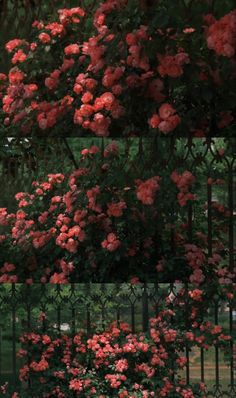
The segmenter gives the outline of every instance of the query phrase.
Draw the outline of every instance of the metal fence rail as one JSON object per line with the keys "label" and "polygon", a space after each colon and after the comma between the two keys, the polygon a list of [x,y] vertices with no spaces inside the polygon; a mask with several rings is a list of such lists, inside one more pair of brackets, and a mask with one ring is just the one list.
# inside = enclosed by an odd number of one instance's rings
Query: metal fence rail
{"label": "metal fence rail", "polygon": [[53,140],[53,142],[48,140],[37,140],[39,141],[21,140],[16,142],[10,139],[2,143],[0,151],[0,182],[3,187],[4,185],[4,191],[1,196],[0,203],[1,208],[6,206],[13,211],[17,201],[14,200],[14,196],[17,192],[30,190],[31,186],[31,183],[37,179],[42,179],[46,177],[48,173],[65,172],[69,172],[75,166],[64,140]]}
{"label": "metal fence rail", "polygon": [[15,0],[0,0],[0,14],[1,34],[0,45],[1,55],[0,68],[1,72],[7,71],[10,65],[9,58],[3,48],[7,41],[16,38],[28,38],[30,35],[32,22],[37,19],[43,19],[49,15],[56,14],[57,9],[66,6],[72,6],[74,1],[54,0]]}
{"label": "metal fence rail", "polygon": [[[192,192],[197,195],[198,204],[191,202],[181,210],[183,219],[187,220],[189,243],[193,238],[193,234],[199,223],[199,209],[205,206],[204,231],[206,232],[209,258],[212,254],[215,235],[215,217],[221,217],[224,234],[225,258],[230,270],[234,269],[235,245],[236,190],[236,145],[234,140],[219,138],[204,139],[196,138],[178,138],[162,137],[155,140],[141,139],[118,140],[121,153],[123,153],[123,167],[137,169],[137,178],[141,178],[142,171],[151,170],[155,164],[155,169],[161,176],[176,169],[180,172],[188,169],[196,178],[197,183]],[[4,189],[0,201],[0,206],[14,210],[16,203],[14,196],[16,192],[28,190],[33,180],[45,178],[48,173],[62,172],[68,175],[72,170],[80,166],[80,150],[93,144],[103,147],[112,140],[106,139],[102,140],[98,138],[84,139],[68,139],[35,140],[18,143],[14,142],[2,145],[0,152],[0,182]],[[215,210],[214,206],[216,202],[224,206],[225,212],[221,214]],[[170,230],[170,243],[173,253],[175,252],[173,237],[173,230]],[[209,178],[218,183],[209,184]],[[169,214],[169,223],[174,218]],[[172,198],[166,190],[166,197]]]}
{"label": "metal fence rail", "polygon": [[[18,340],[20,334],[27,331],[44,332],[54,331],[59,334],[66,333],[72,336],[79,330],[83,330],[90,334],[95,326],[103,330],[109,322],[116,320],[128,322],[131,326],[133,332],[147,331],[149,318],[156,315],[166,299],[173,300],[182,285],[160,284],[135,285],[125,284],[120,285],[108,284],[45,285],[0,285],[0,306],[1,316],[0,331],[1,335],[0,354],[0,375],[2,381],[8,379],[11,383],[16,384],[20,362],[16,355],[17,351],[20,347]],[[230,347],[230,356],[227,364],[221,355],[220,350],[216,347],[209,351],[197,349],[190,353],[186,346],[186,353],[188,360],[185,375],[188,384],[194,381],[204,381],[208,385],[210,397],[235,397],[236,390],[235,377],[235,347],[233,341]],[[236,304],[217,296],[213,291],[209,296],[207,302],[203,303],[204,319],[223,326],[224,333],[232,335],[235,342],[236,332]],[[184,311],[188,310],[188,302],[186,297]],[[170,327],[179,327],[174,322]]]}

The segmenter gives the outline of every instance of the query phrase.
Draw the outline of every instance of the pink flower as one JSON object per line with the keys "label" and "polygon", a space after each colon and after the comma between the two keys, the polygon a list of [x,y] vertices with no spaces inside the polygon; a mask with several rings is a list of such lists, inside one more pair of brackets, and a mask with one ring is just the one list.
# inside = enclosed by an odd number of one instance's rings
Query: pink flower
{"label": "pink flower", "polygon": [[41,359],[38,363],[34,361],[31,363],[30,368],[36,372],[40,372],[45,370],[49,368],[49,364],[45,359]]}
{"label": "pink flower", "polygon": [[21,39],[15,39],[8,41],[6,45],[5,46],[6,50],[10,53],[16,48],[22,45],[25,42]]}
{"label": "pink flower", "polygon": [[115,99],[114,95],[110,92],[105,92],[105,93],[101,95],[99,99],[100,99],[101,102],[106,109],[110,110],[115,100]]}
{"label": "pink flower", "polygon": [[229,58],[233,57],[235,55],[236,47],[236,10],[234,10],[224,16],[217,21],[213,19],[210,21],[211,25],[206,31],[207,44],[209,48],[215,51],[217,55],[221,55],[225,56]]}
{"label": "pink flower", "polygon": [[7,75],[3,73],[0,73],[0,81],[4,81],[7,80]]}
{"label": "pink flower", "polygon": [[0,269],[2,271],[0,272],[4,272],[8,273],[14,271],[16,267],[15,266],[14,264],[8,263],[7,262],[3,264],[5,265]]}
{"label": "pink flower", "polygon": [[216,327],[215,325],[211,331],[211,335],[212,334],[215,335],[213,334],[218,334],[222,332],[222,326],[218,325],[216,325]]}
{"label": "pink flower", "polygon": [[178,367],[183,368],[187,363],[187,358],[185,357],[180,357],[178,359],[177,357],[176,363],[180,366]]}
{"label": "pink flower", "polygon": [[194,269],[193,273],[190,277],[189,279],[191,283],[194,283],[198,285],[204,281],[205,279],[205,277],[201,269]]}
{"label": "pink flower", "polygon": [[196,290],[191,291],[188,293],[191,298],[196,301],[202,301],[202,299],[203,291],[199,289],[194,289]]}
{"label": "pink flower", "polygon": [[74,24],[80,23],[80,19],[85,15],[85,11],[82,8],[78,7],[73,7],[75,8],[64,9],[60,9],[58,10],[60,22],[64,25],[65,25],[71,22],[72,23],[76,23]]}
{"label": "pink flower", "polygon": [[115,368],[117,372],[121,372],[121,373],[126,370],[127,370],[129,366],[128,365],[128,361],[125,359],[119,359],[121,360],[117,360],[115,364]]}
{"label": "pink flower", "polygon": [[118,237],[113,233],[109,233],[107,236],[107,240],[106,238],[101,244],[101,246],[111,252],[115,251],[121,244],[120,240],[116,238]]}
{"label": "pink flower", "polygon": [[183,73],[183,70],[182,65],[189,62],[189,58],[187,54],[186,54],[180,58],[179,54],[175,55],[176,56],[168,55],[164,56],[160,54],[158,54],[159,66],[158,64],[157,70],[162,77],[167,76],[174,78],[180,77]]}
{"label": "pink flower", "polygon": [[151,118],[150,118],[148,122],[151,128],[155,129],[160,125],[161,121],[161,119],[158,114],[153,114]]}
{"label": "pink flower", "polygon": [[139,278],[137,277],[133,277],[130,279],[130,283],[136,285],[134,284],[139,284],[140,282]]}
{"label": "pink flower", "polygon": [[163,103],[159,109],[159,114],[155,113],[152,116],[149,120],[149,125],[153,128],[159,128],[159,129],[162,133],[166,134],[172,131],[179,125],[181,121],[180,117],[176,114],[176,110],[170,104],[166,103]]}
{"label": "pink flower", "polygon": [[167,119],[168,121],[168,118],[176,113],[176,111],[170,104],[166,103],[164,103],[159,109],[159,115],[161,119],[166,121]]}
{"label": "pink flower", "polygon": [[165,332],[164,337],[165,341],[168,342],[174,342],[176,338],[177,334],[177,331],[172,329],[169,329]]}
{"label": "pink flower", "polygon": [[183,29],[183,33],[188,34],[195,32],[195,30],[197,29],[191,27]]}
{"label": "pink flower", "polygon": [[188,170],[184,171],[182,175],[178,174],[176,170],[174,171],[173,171],[171,175],[171,179],[177,186],[180,192],[177,194],[178,201],[181,207],[186,205],[186,203],[190,200],[195,200],[197,196],[189,192],[189,187],[195,182],[196,178]]}
{"label": "pink flower", "polygon": [[67,46],[64,49],[65,56],[66,55],[76,55],[80,53],[80,48],[78,44],[71,44]]}
{"label": "pink flower", "polygon": [[136,183],[137,187],[136,192],[137,197],[143,204],[148,205],[152,205],[154,202],[156,193],[159,189],[160,188],[158,182],[160,181],[160,177],[159,176],[155,176],[145,181],[146,182],[138,181]]}
{"label": "pink flower", "polygon": [[19,70],[14,70],[13,72],[13,70],[9,72],[9,82],[12,84],[18,84],[22,82],[24,78],[24,73]]}
{"label": "pink flower", "polygon": [[55,79],[51,77],[47,77],[45,80],[45,86],[51,90],[55,90],[57,88],[59,81],[58,79]]}
{"label": "pink flower", "polygon": [[112,155],[114,156],[119,154],[119,147],[117,142],[115,141],[113,141],[105,147],[104,153],[104,157],[109,157],[107,156]]}
{"label": "pink flower", "polygon": [[43,34],[42,32],[39,36],[39,40],[44,44],[48,44],[47,43],[51,42],[51,38],[49,34],[43,32]]}
{"label": "pink flower", "polygon": [[65,274],[63,273],[54,273],[50,278],[50,283],[55,284],[64,284],[68,283],[67,279],[65,278]]}
{"label": "pink flower", "polygon": [[87,103],[91,102],[93,99],[93,94],[91,92],[87,91],[88,92],[85,92],[81,98],[82,103],[86,104]]}
{"label": "pink flower", "polygon": [[15,64],[19,62],[20,63],[24,62],[27,58],[27,56],[21,49],[17,51],[12,58],[12,63]]}
{"label": "pink flower", "polygon": [[119,217],[123,215],[123,210],[126,209],[126,203],[123,201],[116,203],[108,203],[107,206],[108,208],[107,213],[109,216],[118,217]]}

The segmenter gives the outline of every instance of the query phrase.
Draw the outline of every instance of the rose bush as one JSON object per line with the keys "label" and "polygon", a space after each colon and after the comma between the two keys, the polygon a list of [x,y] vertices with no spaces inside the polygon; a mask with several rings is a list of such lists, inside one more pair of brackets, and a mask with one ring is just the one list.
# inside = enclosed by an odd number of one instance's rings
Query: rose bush
{"label": "rose bush", "polygon": [[171,0],[166,1],[150,2],[150,7],[145,7],[145,1],[107,0],[95,7],[92,13],[79,7],[58,10],[58,20],[34,21],[31,40],[14,39],[6,44],[6,49],[11,56],[12,67],[7,74],[0,74],[0,97],[2,101],[1,114],[6,134],[54,134],[58,135],[81,134],[94,134],[98,136],[136,134],[145,136],[149,133],[172,134],[187,134],[198,136],[224,134],[232,135],[235,127],[235,63],[236,13],[234,2],[229,0],[195,2],[182,0],[174,4]]}
{"label": "rose bush", "polygon": [[[186,367],[187,359],[184,354],[187,346],[189,351],[194,345],[206,349],[213,346],[220,348],[227,347],[231,338],[223,333],[221,325],[214,325],[208,321],[198,321],[197,311],[189,313],[192,325],[186,329],[179,323],[177,328],[174,317],[180,316],[180,307],[176,306],[176,311],[171,310],[168,305],[165,310],[159,311],[156,317],[150,319],[149,331],[145,333],[132,333],[129,326],[124,323],[113,323],[103,332],[98,331],[88,336],[82,332],[77,333],[73,338],[67,335],[57,336],[51,334],[30,332],[25,334],[21,337],[22,347],[17,354],[25,360],[21,368],[19,378],[23,386],[30,382],[30,391],[32,398],[67,397],[75,396],[108,398],[113,397],[125,398],[154,397],[188,398],[206,397],[207,392],[203,383],[186,384],[186,380],[180,376],[180,371]],[[203,292],[199,290],[193,290],[188,292],[190,299],[197,304],[203,299]],[[29,391],[26,386],[20,390],[20,397],[28,396]],[[3,395],[8,393],[6,384],[2,388]],[[13,395],[9,393],[11,397],[18,397],[16,391]]]}
{"label": "rose bush", "polygon": [[[102,150],[95,146],[83,149],[81,153],[80,167],[68,177],[62,174],[50,174],[45,182],[34,181],[32,192],[27,193],[21,192],[17,194],[18,208],[15,213],[9,213],[5,207],[0,210],[0,224],[2,228],[0,243],[1,247],[0,258],[1,262],[0,275],[0,282],[31,282],[36,281],[58,283],[93,281],[126,281],[133,277],[137,277],[141,280],[152,280],[167,281],[179,279],[199,284],[209,279],[229,283],[234,277],[236,272],[227,270],[227,253],[223,247],[227,244],[228,210],[223,205],[215,201],[212,206],[215,212],[212,216],[214,221],[212,245],[212,253],[208,254],[207,237],[205,233],[207,222],[205,203],[195,192],[198,182],[191,172],[183,169],[173,170],[171,161],[162,172],[154,163],[148,167],[141,162],[131,164],[127,161],[126,156],[121,154],[117,143],[113,142]],[[197,221],[190,240],[188,212],[189,205],[196,206]],[[213,180],[208,183],[215,184]]]}

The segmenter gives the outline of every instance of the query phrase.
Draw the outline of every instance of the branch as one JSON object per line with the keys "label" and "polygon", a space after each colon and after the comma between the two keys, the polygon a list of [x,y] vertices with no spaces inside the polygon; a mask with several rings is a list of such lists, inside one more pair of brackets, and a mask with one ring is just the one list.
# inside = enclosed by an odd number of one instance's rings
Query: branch
{"label": "branch", "polygon": [[68,143],[66,138],[63,138],[63,141],[67,149],[69,156],[69,157],[77,170],[79,167],[76,161],[72,151]]}

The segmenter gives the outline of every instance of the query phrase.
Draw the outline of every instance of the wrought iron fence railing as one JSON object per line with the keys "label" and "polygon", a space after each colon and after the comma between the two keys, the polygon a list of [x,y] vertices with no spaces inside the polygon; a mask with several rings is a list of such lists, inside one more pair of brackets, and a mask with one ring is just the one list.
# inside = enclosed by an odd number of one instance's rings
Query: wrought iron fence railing
{"label": "wrought iron fence railing", "polygon": [[[86,284],[64,285],[0,285],[0,311],[1,315],[0,328],[0,371],[1,381],[8,380],[13,384],[17,384],[18,372],[20,365],[20,360],[17,356],[17,351],[20,347],[19,337],[23,332],[32,331],[42,333],[66,334],[73,336],[82,329],[90,335],[95,327],[103,330],[111,321],[128,322],[131,326],[133,332],[147,331],[149,318],[155,316],[167,300],[176,310],[175,301],[183,287],[187,288],[182,305],[183,319],[174,320],[170,327],[191,330],[189,323],[188,291],[192,288],[179,284],[139,284],[135,285],[127,284]],[[230,346],[229,356],[225,360],[217,346],[208,350],[197,348],[189,352],[186,346],[187,366],[184,374],[188,384],[194,381],[204,381],[208,386],[210,397],[235,397],[236,390],[235,379],[235,369],[236,353],[235,348],[236,326],[236,302],[230,299],[230,286],[226,286],[223,290],[226,294],[222,296],[209,287],[207,294],[207,301],[202,303],[202,318],[222,326],[222,330],[233,337]]]}
{"label": "wrought iron fence railing", "polygon": [[[150,178],[152,174],[152,169],[159,172],[161,176],[176,169],[181,172],[188,170],[196,177],[197,183],[194,187],[193,193],[197,196],[198,202],[189,201],[188,205],[181,209],[182,219],[186,221],[190,243],[193,236],[193,231],[197,229],[199,222],[203,222],[207,239],[208,253],[211,257],[215,235],[215,217],[221,216],[224,233],[225,261],[232,271],[235,263],[235,236],[236,200],[236,149],[234,140],[219,138],[204,139],[196,138],[178,138],[163,137],[155,140],[147,139],[140,139],[118,140],[121,154],[120,166],[127,169],[132,168],[140,179],[145,172],[146,178],[150,169]],[[30,190],[32,181],[45,178],[48,173],[61,172],[67,175],[80,166],[80,150],[93,144],[103,147],[112,140],[106,139],[98,139],[64,139],[13,141],[3,144],[0,156],[0,184],[5,187],[0,200],[0,206],[13,210],[17,206],[14,196],[17,192]],[[173,237],[170,236],[173,254],[175,249]],[[163,187],[167,198],[169,188]],[[205,214],[203,218],[199,217],[202,213],[205,207]],[[219,206],[225,210],[220,213]],[[174,196],[171,192],[168,197]],[[174,232],[172,228],[170,235]],[[105,160],[101,158],[101,163]]]}
{"label": "wrought iron fence railing", "polygon": [[10,63],[6,52],[4,52],[4,46],[7,41],[16,38],[29,38],[33,21],[43,19],[51,15],[56,15],[58,9],[67,6],[71,7],[76,3],[72,0],[68,1],[60,0],[46,0],[48,1],[38,0],[0,0],[0,14],[1,32],[0,47],[2,55],[1,57],[0,66],[1,72],[8,70]]}

